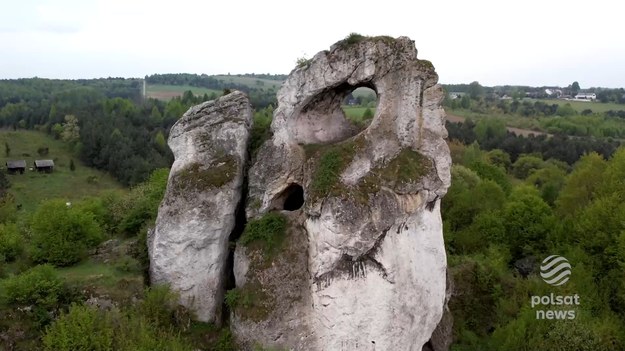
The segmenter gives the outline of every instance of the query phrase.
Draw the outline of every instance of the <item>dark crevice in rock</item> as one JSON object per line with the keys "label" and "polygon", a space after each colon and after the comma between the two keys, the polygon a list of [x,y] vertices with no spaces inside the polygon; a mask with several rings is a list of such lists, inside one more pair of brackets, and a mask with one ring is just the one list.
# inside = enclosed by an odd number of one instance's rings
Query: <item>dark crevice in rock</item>
{"label": "dark crevice in rock", "polygon": [[426,204],[426,209],[431,212],[433,211],[437,201],[438,201],[439,197],[438,194],[434,199]]}
{"label": "dark crevice in rock", "polygon": [[[235,212],[235,225],[229,236],[229,250],[226,265],[224,271],[224,293],[235,288],[236,284],[234,272],[234,254],[236,246],[236,243],[243,233],[244,230],[247,223],[246,212],[246,202],[248,194],[248,173],[250,162],[250,153],[248,152],[247,160],[243,166],[244,177],[241,189],[241,196]],[[222,304],[222,310],[221,319],[222,325],[228,325],[230,318],[230,309],[224,300]],[[248,143],[248,150],[250,147],[250,143]]]}

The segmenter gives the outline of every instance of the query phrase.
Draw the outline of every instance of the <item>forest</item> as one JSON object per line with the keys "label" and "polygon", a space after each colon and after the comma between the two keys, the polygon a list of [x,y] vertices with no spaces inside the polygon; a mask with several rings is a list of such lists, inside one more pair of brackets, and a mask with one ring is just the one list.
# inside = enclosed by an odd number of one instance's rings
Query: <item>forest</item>
{"label": "forest", "polygon": [[[454,320],[452,351],[483,350],[625,350],[625,148],[620,145],[625,126],[618,110],[586,113],[564,106],[518,98],[503,102],[490,96],[486,88],[474,95],[445,101],[447,113],[466,117],[463,123],[447,123],[452,160],[452,184],[441,205],[450,276],[453,288],[449,305]],[[146,232],[153,224],[166,184],[172,157],[166,143],[169,129],[188,107],[209,98],[186,93],[169,101],[142,99],[138,80],[113,78],[87,81],[58,81],[39,79],[0,81],[0,125],[6,131],[36,130],[64,143],[85,165],[111,174],[123,187],[71,202],[61,197],[42,200],[32,211],[17,208],[14,195],[21,190],[11,185],[15,176],[0,174],[0,349],[15,350],[238,350],[229,328],[195,322],[188,311],[175,304],[175,292],[147,285]],[[557,322],[538,319],[532,295],[579,295],[573,319]],[[541,260],[550,255],[561,255],[571,262],[572,276],[566,285],[555,287],[545,284],[538,273]],[[255,106],[251,153],[269,137],[273,104]],[[187,75],[156,75],[145,78],[161,84],[208,84],[210,77]],[[528,125],[548,134],[523,136],[505,129],[510,126]],[[360,121],[372,118],[370,100],[358,107],[364,116],[347,116]],[[552,306],[553,310],[568,310],[571,306]]]}

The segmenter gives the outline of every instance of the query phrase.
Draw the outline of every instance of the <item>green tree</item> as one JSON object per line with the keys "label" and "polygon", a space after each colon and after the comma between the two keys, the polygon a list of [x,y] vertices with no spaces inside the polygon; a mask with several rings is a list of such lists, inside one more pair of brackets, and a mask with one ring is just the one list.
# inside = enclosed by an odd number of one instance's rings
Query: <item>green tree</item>
{"label": "green tree", "polygon": [[489,162],[494,165],[502,168],[505,170],[509,170],[511,166],[511,159],[509,154],[504,151],[500,149],[494,149],[486,153],[486,157]]}
{"label": "green tree", "polygon": [[474,129],[477,139],[480,144],[487,144],[487,142],[491,142],[501,140],[506,137],[507,131],[505,123],[502,119],[496,118],[485,118],[479,120],[476,125]]}
{"label": "green tree", "polygon": [[576,115],[577,111],[568,103],[566,103],[566,104],[558,106],[556,113],[558,115],[563,117]]}
{"label": "green tree", "polygon": [[471,99],[476,100],[480,98],[484,95],[484,90],[482,86],[477,81],[473,81],[475,82],[470,83],[468,88],[467,93]]}
{"label": "green tree", "polygon": [[22,250],[22,244],[23,238],[18,229],[16,224],[0,224],[0,264],[3,260],[7,262],[11,262],[17,259],[17,257],[21,254]]}
{"label": "green tree", "polygon": [[94,247],[103,239],[103,234],[93,215],[67,205],[63,200],[51,200],[42,203],[31,218],[30,229],[32,234],[30,254],[33,261],[39,263],[50,263],[57,266],[65,266],[73,264],[81,260],[86,254],[88,248]]}
{"label": "green tree", "polygon": [[154,139],[154,142],[159,150],[159,151],[164,152],[166,151],[168,147],[167,144],[164,134],[163,135],[162,131],[158,131]]}
{"label": "green tree", "polygon": [[521,155],[514,163],[512,166],[512,173],[516,178],[521,179],[525,179],[534,171],[539,169],[543,167],[544,161],[540,158],[536,156],[530,155]]}
{"label": "green tree", "polygon": [[152,110],[151,111],[150,118],[155,121],[160,122],[163,120],[163,116],[157,106],[153,106]]}
{"label": "green tree", "polygon": [[52,128],[51,130],[53,135],[55,139],[59,139],[63,133],[63,127],[61,124],[57,123],[55,123]]}
{"label": "green tree", "polygon": [[536,255],[540,253],[544,250],[547,237],[554,227],[555,223],[551,209],[538,194],[536,190],[530,187],[524,187],[522,186],[515,189],[510,195],[510,200],[503,208],[503,218],[506,231],[506,238],[514,260],[530,255]]}
{"label": "green tree", "polygon": [[367,107],[363,113],[362,119],[368,119],[373,118],[373,113],[371,109]]}
{"label": "green tree", "polygon": [[48,119],[51,122],[56,120],[58,114],[57,109],[57,108],[56,104],[52,104],[52,105],[49,112]]}
{"label": "green tree", "polygon": [[581,88],[580,87],[579,83],[576,81],[574,82],[573,82],[571,86],[571,90],[572,96],[573,96],[577,95]]}
{"label": "green tree", "polygon": [[556,202],[557,213],[563,217],[575,217],[579,211],[585,207],[596,198],[597,192],[602,182],[604,172],[607,166],[607,162],[598,154],[593,152],[587,155],[582,156],[579,161],[575,164],[573,171],[566,177],[564,185]]}

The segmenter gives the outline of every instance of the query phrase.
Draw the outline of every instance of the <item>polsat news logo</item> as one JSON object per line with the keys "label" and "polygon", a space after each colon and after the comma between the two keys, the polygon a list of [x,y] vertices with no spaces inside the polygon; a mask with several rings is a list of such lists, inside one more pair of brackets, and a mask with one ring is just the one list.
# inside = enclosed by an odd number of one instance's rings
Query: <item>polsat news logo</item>
{"label": "polsat news logo", "polygon": [[[567,309],[580,305],[579,294],[569,295],[557,295],[552,292],[548,295],[540,296],[531,296],[531,305],[532,309],[536,309],[536,319],[558,320],[575,319],[576,315],[576,309]],[[542,279],[548,284],[555,287],[561,286],[568,282],[571,275],[571,266],[567,259],[558,255],[551,255],[544,259],[540,267],[540,274]]]}

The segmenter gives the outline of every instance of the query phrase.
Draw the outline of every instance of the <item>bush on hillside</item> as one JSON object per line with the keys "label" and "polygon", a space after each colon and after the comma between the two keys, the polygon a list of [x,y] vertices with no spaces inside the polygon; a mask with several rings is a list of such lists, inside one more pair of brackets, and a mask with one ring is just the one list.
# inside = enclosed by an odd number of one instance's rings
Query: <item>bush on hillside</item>
{"label": "bush on hillside", "polygon": [[34,305],[38,307],[49,308],[56,306],[63,297],[65,290],[63,282],[51,265],[38,265],[18,275],[9,278],[5,280],[2,286],[4,288],[6,300],[9,304],[23,306]]}
{"label": "bush on hillside", "polygon": [[103,238],[102,230],[92,214],[79,208],[68,207],[63,200],[51,200],[41,204],[32,217],[30,227],[32,234],[32,239],[30,253],[32,260],[37,263],[50,263],[57,266],[67,266],[79,262],[86,254],[88,249],[96,246]]}
{"label": "bush on hillside", "polygon": [[0,262],[12,262],[21,254],[22,250],[22,241],[23,239],[16,225],[14,224],[0,224]]}

